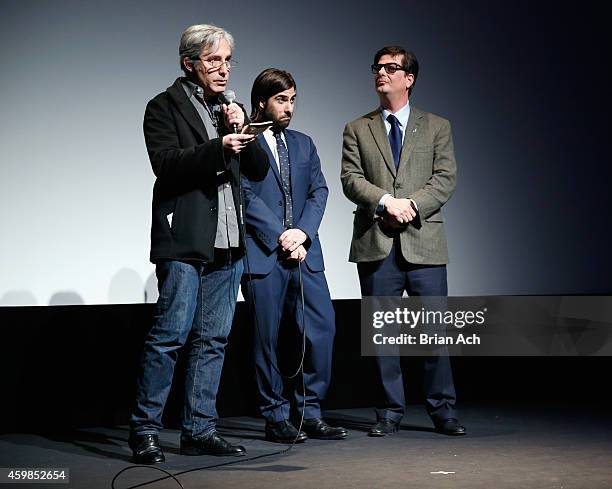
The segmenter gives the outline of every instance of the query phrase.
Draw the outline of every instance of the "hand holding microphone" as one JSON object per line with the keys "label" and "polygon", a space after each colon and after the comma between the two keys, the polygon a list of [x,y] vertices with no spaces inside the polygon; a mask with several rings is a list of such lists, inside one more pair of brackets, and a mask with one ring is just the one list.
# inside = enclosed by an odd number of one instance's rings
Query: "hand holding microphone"
{"label": "hand holding microphone", "polygon": [[232,154],[239,154],[247,144],[255,139],[255,135],[238,134],[244,124],[244,113],[241,107],[234,102],[235,98],[235,93],[231,89],[222,94],[224,120],[227,127],[231,129],[233,133],[223,137],[223,146],[225,150]]}
{"label": "hand holding microphone", "polygon": [[221,102],[223,102],[223,109],[225,122],[226,126],[232,130],[232,132],[236,133],[240,132],[244,123],[244,113],[239,105],[235,103],[236,96],[234,90],[227,90],[221,94]]}

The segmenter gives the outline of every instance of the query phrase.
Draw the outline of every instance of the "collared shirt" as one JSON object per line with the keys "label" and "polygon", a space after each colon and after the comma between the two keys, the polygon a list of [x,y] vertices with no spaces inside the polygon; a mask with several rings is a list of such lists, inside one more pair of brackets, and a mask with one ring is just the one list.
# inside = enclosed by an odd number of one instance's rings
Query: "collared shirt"
{"label": "collared shirt", "polygon": [[[276,139],[272,130],[268,127],[263,133],[264,138],[270,149],[276,163],[276,165],[280,173],[280,167],[279,158]],[[281,138],[286,145],[286,141],[284,133],[285,132],[281,132]]]}
{"label": "collared shirt", "polygon": [[[292,210],[293,206],[292,201],[291,190],[287,189],[285,185],[290,185],[290,177],[288,182],[284,182],[283,175],[280,165],[280,160],[278,148],[278,143],[274,133],[269,127],[263,133],[264,138],[273,156],[283,184],[283,191],[285,199],[285,219],[284,224],[286,228],[292,227]],[[280,137],[288,151],[284,130],[280,132]],[[289,176],[291,173],[289,165]]]}
{"label": "collared shirt", "polygon": [[[398,120],[402,138],[402,145],[403,143],[405,134],[410,114],[410,104],[409,101],[400,109],[394,113],[386,109],[380,108],[384,124],[388,136],[391,129],[391,125],[386,118],[392,113]],[[382,196],[376,209],[376,213],[381,214],[384,210],[384,203],[387,197],[392,195],[388,193]]]}
{"label": "collared shirt", "polygon": [[[217,175],[218,206],[218,219],[215,242],[215,248],[225,249],[239,246],[239,230],[236,209],[231,186],[231,175],[229,171],[219,171]],[[203,88],[186,79],[182,79],[182,85],[187,96],[197,111],[204,124],[207,134],[219,136],[216,125],[222,122],[214,120],[220,109],[219,103],[215,105],[211,104],[205,106],[203,95]]]}
{"label": "collared shirt", "polygon": [[408,124],[408,120],[410,115],[410,105],[408,101],[405,106],[398,110],[397,112],[393,113],[385,109],[381,109],[381,115],[383,119],[385,126],[387,134],[388,135],[391,128],[391,124],[387,121],[387,117],[392,114],[398,119],[401,133],[402,135],[402,142],[403,144],[405,132]]}

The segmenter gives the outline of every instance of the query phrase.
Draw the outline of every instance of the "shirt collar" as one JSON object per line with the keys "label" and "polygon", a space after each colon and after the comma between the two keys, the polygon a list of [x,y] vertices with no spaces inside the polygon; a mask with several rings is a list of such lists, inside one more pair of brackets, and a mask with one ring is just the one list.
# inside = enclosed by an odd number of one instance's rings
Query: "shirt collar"
{"label": "shirt collar", "polygon": [[386,109],[381,109],[383,119],[386,121],[388,116],[392,114],[397,118],[401,125],[404,130],[407,126],[410,113],[410,105],[409,100],[404,106],[396,112],[394,113]]}
{"label": "shirt collar", "polygon": [[[184,76],[181,80],[184,89],[186,93],[189,98],[195,95],[201,99],[204,99],[204,89]],[[214,96],[214,98],[206,100],[209,105],[214,105],[219,104],[218,98]]]}
{"label": "shirt collar", "polygon": [[184,77],[181,80],[184,89],[189,98],[190,97],[194,94],[194,92],[198,95],[203,96],[203,89],[199,86],[190,80]]}
{"label": "shirt collar", "polygon": [[[267,141],[272,141],[270,142],[276,141],[275,135],[271,128],[267,128],[263,133],[264,136]],[[284,142],[285,140],[284,130],[280,132],[281,138]]]}

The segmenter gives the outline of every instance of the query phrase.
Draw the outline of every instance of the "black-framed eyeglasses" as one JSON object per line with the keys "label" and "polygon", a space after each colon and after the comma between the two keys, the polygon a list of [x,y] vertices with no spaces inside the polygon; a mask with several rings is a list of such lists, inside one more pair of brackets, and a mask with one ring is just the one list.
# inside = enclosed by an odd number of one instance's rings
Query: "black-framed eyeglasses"
{"label": "black-framed eyeglasses", "polygon": [[384,64],[375,64],[371,65],[371,70],[373,74],[377,74],[381,68],[384,68],[385,72],[392,75],[399,70],[403,71],[408,72],[408,69],[395,63],[386,63]]}

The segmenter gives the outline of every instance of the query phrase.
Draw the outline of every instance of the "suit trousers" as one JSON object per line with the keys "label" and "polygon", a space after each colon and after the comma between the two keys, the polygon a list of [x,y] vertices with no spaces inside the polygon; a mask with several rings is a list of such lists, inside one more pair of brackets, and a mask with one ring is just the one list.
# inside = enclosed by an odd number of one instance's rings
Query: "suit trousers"
{"label": "suit trousers", "polygon": [[279,370],[277,352],[280,325],[296,324],[301,334],[306,328],[305,339],[304,376],[305,398],[302,392],[302,383],[298,381],[298,386],[293,394],[298,410],[304,406],[306,420],[321,417],[320,401],[324,398],[330,382],[333,341],[335,333],[335,315],[324,272],[311,272],[305,263],[300,264],[304,296],[304,316],[302,309],[299,269],[295,261],[289,262],[279,260],[268,275],[243,276],[243,294],[255,314],[254,351],[257,383],[260,395],[259,410],[270,423],[290,419],[290,402],[283,395],[283,376]]}
{"label": "suit trousers", "polygon": [[[362,296],[393,296],[402,297],[404,290],[411,296],[447,296],[446,265],[417,265],[409,263],[402,256],[398,237],[396,238],[390,253],[384,260],[358,263],[358,271]],[[449,355],[437,355],[424,357],[424,386],[427,412],[435,423],[456,417],[455,404],[456,398]],[[384,401],[377,406],[376,413],[379,420],[385,418],[398,422],[403,416],[406,408],[403,379],[399,356],[381,356],[376,357],[378,372],[385,396]]]}

